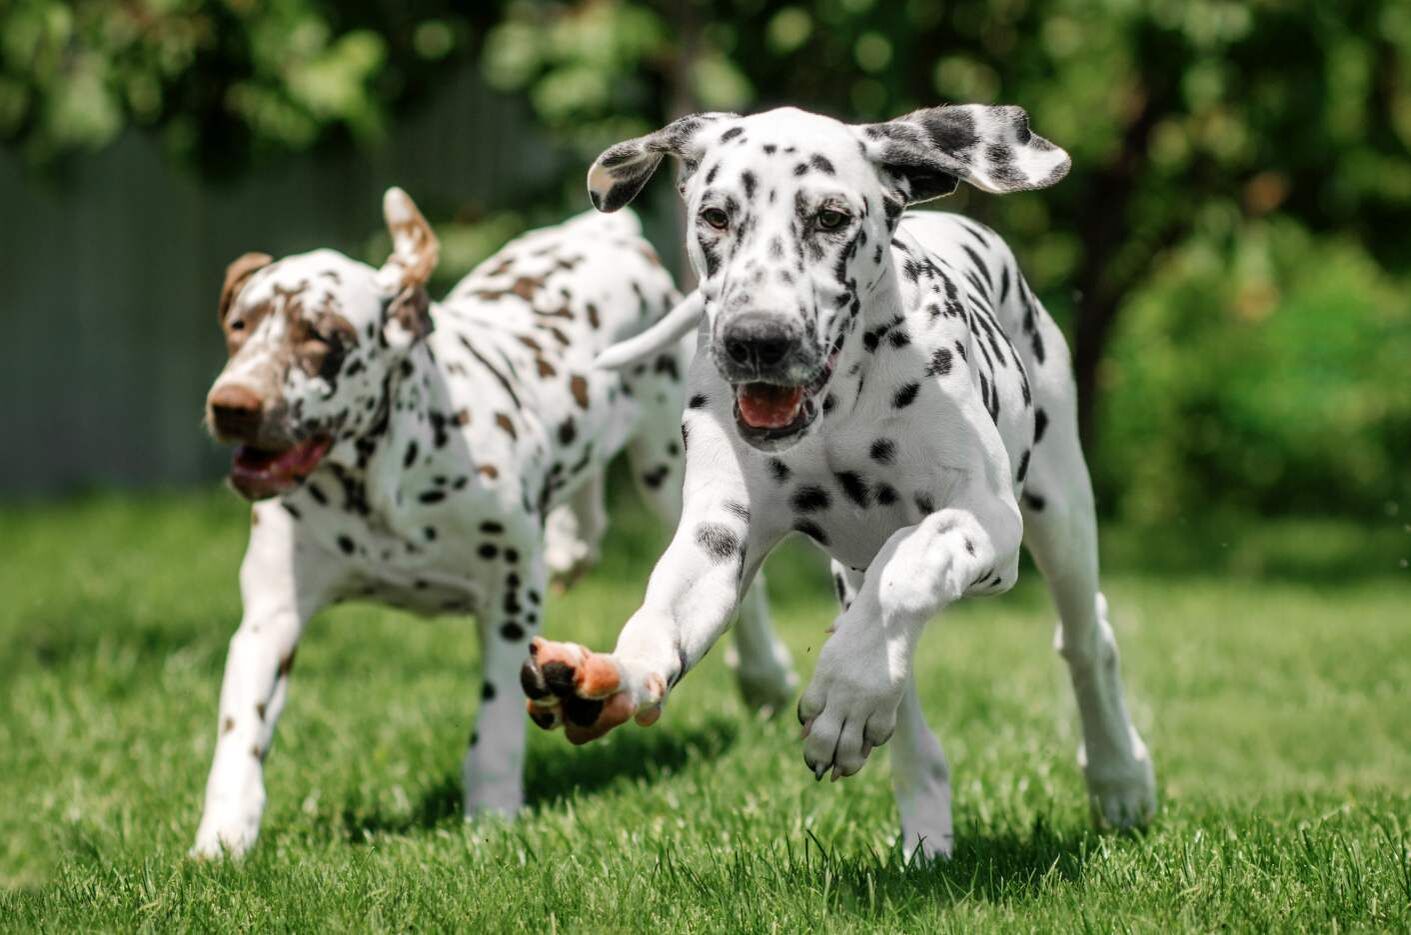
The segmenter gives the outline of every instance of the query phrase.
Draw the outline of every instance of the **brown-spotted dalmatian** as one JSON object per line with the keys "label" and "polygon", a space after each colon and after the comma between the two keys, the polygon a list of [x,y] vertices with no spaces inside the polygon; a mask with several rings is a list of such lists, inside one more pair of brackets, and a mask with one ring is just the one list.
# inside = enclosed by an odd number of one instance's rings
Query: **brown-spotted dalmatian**
{"label": "brown-spotted dalmatian", "polygon": [[999,594],[1014,585],[1022,539],[1048,580],[1060,613],[1057,646],[1069,667],[1083,726],[1082,764],[1096,818],[1116,826],[1144,822],[1156,809],[1152,761],[1126,712],[1113,633],[1099,583],[1093,496],[1076,429],[1074,387],[1065,340],[1023,278],[1009,249],[994,232],[954,214],[904,213],[907,206],[953,192],[961,179],[994,194],[1041,188],[1060,181],[1071,165],[1067,153],[1032,132],[1021,108],[966,105],[922,110],[889,122],[858,127],[790,108],[751,116],[699,114],[606,150],[588,174],[594,205],[611,212],[630,202],[667,154],[680,161],[689,254],[701,280],[699,296],[662,321],[672,335],[703,310],[682,430],[688,442],[683,515],[675,536],[650,578],[643,606],[626,624],[611,655],[570,644],[534,640],[522,676],[536,722],[550,727],[588,703],[601,707],[594,724],[568,724],[575,739],[598,736],[630,719],[652,724],[671,689],[719,637],[766,555],[785,536],[801,533],[831,555],[841,608],[798,708],[806,762],[817,777],[853,775],[875,747],[892,740],[894,784],[906,850],[949,855],[953,842],[948,765],[917,701],[912,660],[926,623],[963,596]]}
{"label": "brown-spotted dalmatian", "polygon": [[[431,303],[424,287],[437,261],[437,240],[408,195],[393,187],[383,201],[394,252],[379,270],[327,249],[274,261],[267,255],[249,254],[230,265],[219,306],[230,358],[207,398],[208,424],[217,439],[238,444],[229,480],[253,505],[251,538],[240,574],[244,616],[231,642],[219,704],[218,738],[194,851],[199,856],[245,853],[257,838],[265,798],[262,771],[286,697],[297,645],[308,619],[323,606],[347,599],[375,600],[426,614],[475,613],[482,649],[481,703],[463,769],[466,813],[513,813],[521,806],[524,720],[514,683],[530,637],[542,623],[549,574],[571,576],[595,556],[605,521],[602,499],[603,466],[624,448],[643,495],[668,523],[679,516],[682,455],[679,425],[690,347],[666,346],[645,364],[619,374],[592,367],[595,353],[646,328],[678,299],[670,277],[630,216],[609,218],[592,213],[518,238],[463,279],[442,303]],[[759,708],[779,707],[791,699],[795,685],[786,651],[772,634],[761,587],[742,609],[737,674],[747,700]]]}

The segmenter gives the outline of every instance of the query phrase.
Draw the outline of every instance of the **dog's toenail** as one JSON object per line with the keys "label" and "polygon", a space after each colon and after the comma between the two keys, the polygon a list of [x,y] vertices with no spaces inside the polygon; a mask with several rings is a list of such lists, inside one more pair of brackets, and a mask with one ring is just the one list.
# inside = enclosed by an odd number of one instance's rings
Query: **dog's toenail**
{"label": "dog's toenail", "polygon": [[543,676],[538,667],[531,661],[527,660],[522,666],[520,672],[520,683],[525,694],[530,698],[537,701],[546,697],[550,694],[544,682]]}

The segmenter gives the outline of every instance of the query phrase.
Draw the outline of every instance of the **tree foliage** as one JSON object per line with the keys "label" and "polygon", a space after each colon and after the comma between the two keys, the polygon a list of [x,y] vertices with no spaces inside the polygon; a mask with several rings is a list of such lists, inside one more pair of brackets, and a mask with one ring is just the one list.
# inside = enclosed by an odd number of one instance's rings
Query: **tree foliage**
{"label": "tree foliage", "polygon": [[[1109,434],[1102,486],[1114,501],[1151,515],[1188,505],[1200,490],[1266,502],[1283,483],[1316,490],[1340,475],[1367,492],[1332,499],[1363,509],[1405,487],[1405,409],[1376,403],[1399,360],[1411,357],[1406,333],[1411,199],[1411,5],[1399,0],[1296,4],[1273,0],[830,0],[782,5],[761,0],[518,0],[478,3],[303,0],[15,0],[0,10],[0,134],[41,164],[108,143],[130,124],[162,132],[175,156],[214,171],[232,171],[282,152],[379,137],[398,110],[421,98],[449,63],[474,58],[489,84],[524,96],[574,161],[584,164],[605,145],[693,109],[751,110],[786,103],[867,121],[944,101],[1016,103],[1030,111],[1036,128],[1074,154],[1073,174],[1054,190],[1021,196],[958,195],[948,204],[995,225],[1015,246],[1036,289],[1074,336],[1085,432]],[[1114,448],[1140,438],[1154,455],[1140,465]],[[1267,393],[1263,380],[1292,381],[1293,393]],[[546,189],[545,202],[560,202],[577,184]],[[1289,397],[1305,399],[1300,426],[1288,408]],[[1317,425],[1338,444],[1319,448]]]}

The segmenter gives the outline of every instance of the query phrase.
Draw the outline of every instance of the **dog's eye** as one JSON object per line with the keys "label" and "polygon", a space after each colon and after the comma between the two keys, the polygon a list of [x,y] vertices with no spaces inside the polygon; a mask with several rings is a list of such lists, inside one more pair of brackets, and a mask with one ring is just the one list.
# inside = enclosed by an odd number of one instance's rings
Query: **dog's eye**
{"label": "dog's eye", "polygon": [[241,319],[235,319],[229,323],[230,330],[236,332],[243,331],[246,325],[245,321]]}
{"label": "dog's eye", "polygon": [[840,229],[850,220],[848,215],[840,211],[825,208],[819,211],[816,217],[816,223],[819,228],[826,231],[834,231]]}
{"label": "dog's eye", "polygon": [[721,230],[725,229],[729,223],[729,217],[722,209],[710,207],[703,210],[700,216],[708,225],[716,229]]}

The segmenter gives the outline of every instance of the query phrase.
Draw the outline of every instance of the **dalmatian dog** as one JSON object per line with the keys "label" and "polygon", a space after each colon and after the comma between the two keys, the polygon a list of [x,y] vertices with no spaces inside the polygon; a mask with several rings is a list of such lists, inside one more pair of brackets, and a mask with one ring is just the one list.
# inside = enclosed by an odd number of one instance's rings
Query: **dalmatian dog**
{"label": "dalmatian dog", "polygon": [[[1142,823],[1155,813],[1152,761],[1126,710],[1107,604],[1099,589],[1093,496],[1076,429],[1074,387],[1065,339],[1027,285],[1008,247],[994,232],[954,214],[906,212],[907,206],[952,193],[961,179],[993,194],[1042,188],[1060,181],[1071,165],[1067,153],[1031,131],[1024,110],[968,104],[927,109],[884,123],[856,126],[790,108],[749,116],[697,114],[606,150],[589,171],[593,204],[609,213],[629,203],[668,154],[680,162],[689,255],[700,277],[699,293],[661,321],[668,338],[700,319],[698,353],[690,369],[682,433],[688,442],[682,520],[611,654],[576,645],[535,639],[521,676],[534,720],[545,728],[564,723],[571,740],[591,739],[631,719],[646,725],[656,721],[669,692],[718,639],[766,555],[785,535],[802,534],[830,554],[841,609],[820,652],[814,676],[798,704],[806,763],[818,779],[855,774],[875,747],[892,740],[894,785],[906,850],[930,858],[953,848],[949,768],[918,701],[912,658],[926,624],[961,597],[998,594],[1014,585],[1023,540],[1047,579],[1059,612],[1057,647],[1069,668],[1084,731],[1080,758],[1096,819],[1116,827]],[[604,357],[617,364],[659,339],[645,334]]]}
{"label": "dalmatian dog", "polygon": [[[550,573],[571,576],[595,556],[604,527],[603,469],[624,448],[641,493],[668,524],[679,516],[682,456],[678,426],[690,349],[677,344],[621,374],[592,368],[596,352],[651,325],[679,297],[634,217],[585,216],[516,239],[462,280],[442,303],[431,303],[425,287],[439,256],[435,235],[407,194],[393,187],[383,202],[394,251],[379,270],[325,249],[274,261],[262,253],[242,256],[227,271],[219,309],[230,358],[207,398],[207,422],[216,439],[236,445],[229,482],[253,504],[250,540],[240,573],[243,617],[230,645],[219,705],[217,742],[194,854],[243,854],[256,841],[265,800],[262,770],[288,690],[296,649],[307,622],[322,607],[348,598],[384,602],[425,615],[474,613],[478,624],[483,670],[479,709],[463,767],[465,813],[514,813],[523,803],[524,717],[514,684],[529,638],[541,624]],[[739,680],[748,701],[759,708],[781,707],[793,697],[794,683],[786,650],[772,634],[761,588],[741,607]]]}

